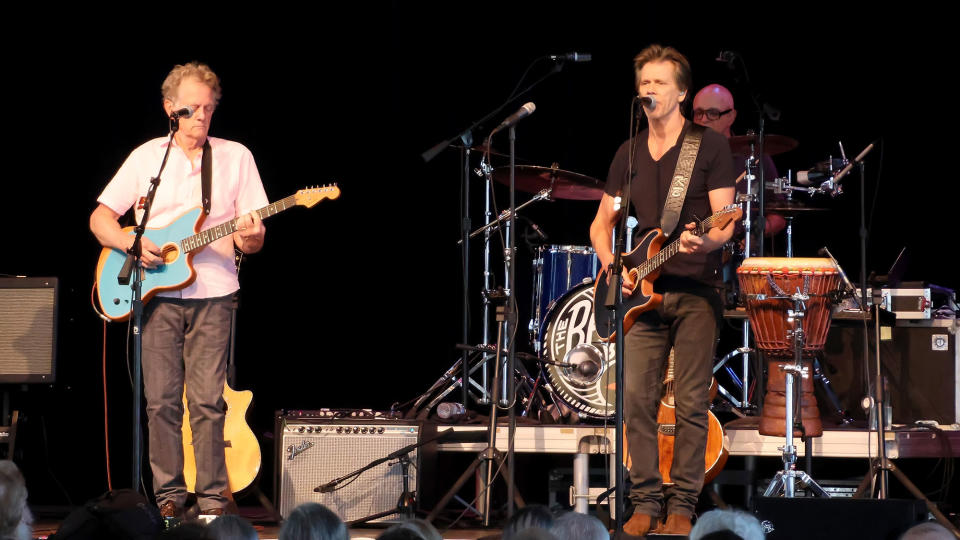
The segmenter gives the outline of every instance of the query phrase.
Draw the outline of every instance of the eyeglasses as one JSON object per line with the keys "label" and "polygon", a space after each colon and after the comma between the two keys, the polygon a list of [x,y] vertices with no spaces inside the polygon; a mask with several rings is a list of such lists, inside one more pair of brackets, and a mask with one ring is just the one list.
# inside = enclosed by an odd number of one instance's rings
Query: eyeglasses
{"label": "eyeglasses", "polygon": [[700,118],[704,116],[709,120],[713,121],[718,119],[722,116],[729,113],[733,110],[732,108],[721,111],[715,108],[708,109],[694,109],[693,113],[694,115],[694,119]]}

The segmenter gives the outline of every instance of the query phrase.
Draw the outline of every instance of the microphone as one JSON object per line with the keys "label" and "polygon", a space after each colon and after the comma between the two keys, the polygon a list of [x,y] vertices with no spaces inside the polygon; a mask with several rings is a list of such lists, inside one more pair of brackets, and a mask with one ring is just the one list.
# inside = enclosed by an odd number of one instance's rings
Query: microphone
{"label": "microphone", "polygon": [[467,411],[461,403],[455,402],[441,402],[437,408],[437,415],[440,419],[452,421],[459,420],[467,416]]}
{"label": "microphone", "polygon": [[643,106],[649,109],[655,109],[657,104],[656,100],[654,96],[639,96],[639,94],[637,98]]}
{"label": "microphone", "polygon": [[836,259],[832,255],[826,246],[817,251],[819,255],[828,257],[833,263],[835,265],[841,276],[845,285],[844,289],[844,293],[849,292],[856,301],[859,308],[860,306],[860,300],[855,293],[856,289],[850,281]]}
{"label": "microphone", "polygon": [[176,110],[171,113],[170,117],[175,119],[184,118],[189,118],[193,115],[194,109],[190,106],[185,106],[181,108]]}
{"label": "microphone", "polygon": [[561,61],[570,60],[574,62],[590,62],[592,59],[592,54],[586,53],[570,52],[572,53],[568,53],[559,55],[549,55],[549,58],[554,61]]}
{"label": "microphone", "polygon": [[586,377],[592,377],[597,374],[600,370],[601,366],[596,363],[592,361],[587,362],[583,362],[577,365],[576,369],[577,373]]}
{"label": "microphone", "polygon": [[516,124],[520,120],[531,114],[535,111],[536,107],[533,102],[527,102],[515,113],[504,120],[500,125],[495,128],[491,134]]}
{"label": "microphone", "polygon": [[850,171],[855,165],[859,165],[864,159],[869,152],[873,149],[875,143],[870,143],[858,156],[840,171],[837,174],[834,179],[834,182],[837,183],[846,175],[850,172]]}

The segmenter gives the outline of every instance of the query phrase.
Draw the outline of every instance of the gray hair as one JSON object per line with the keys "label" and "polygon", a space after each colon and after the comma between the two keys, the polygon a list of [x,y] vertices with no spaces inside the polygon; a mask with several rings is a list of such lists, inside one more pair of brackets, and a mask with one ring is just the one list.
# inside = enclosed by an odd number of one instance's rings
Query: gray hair
{"label": "gray hair", "polygon": [[700,516],[689,534],[689,540],[698,540],[711,533],[726,531],[730,531],[745,540],[763,540],[765,536],[763,528],[758,519],[751,514],[742,511],[717,509],[708,512]]}
{"label": "gray hair", "polygon": [[349,533],[345,524],[335,513],[320,503],[308,502],[297,506],[285,520],[279,533],[279,540],[350,540]]}
{"label": "gray hair", "polygon": [[939,540],[941,539],[952,540],[954,537],[949,530],[939,523],[935,522],[925,522],[915,525],[910,528],[901,536],[901,540]]}
{"label": "gray hair", "polygon": [[205,531],[205,537],[211,540],[257,540],[259,537],[254,527],[245,519],[239,516],[231,514],[224,514],[210,522]]}
{"label": "gray hair", "polygon": [[608,540],[610,537],[610,533],[600,520],[593,516],[574,512],[566,512],[555,518],[553,525],[550,530],[556,536],[558,540]]}

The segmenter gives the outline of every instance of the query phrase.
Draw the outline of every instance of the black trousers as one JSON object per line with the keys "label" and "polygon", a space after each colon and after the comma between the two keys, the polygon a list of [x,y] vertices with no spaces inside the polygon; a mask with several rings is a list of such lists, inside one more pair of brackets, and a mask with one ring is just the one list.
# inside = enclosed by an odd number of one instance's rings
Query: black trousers
{"label": "black trousers", "polygon": [[[662,304],[657,309],[644,313],[626,334],[624,343],[625,391],[624,399],[627,436],[631,461],[630,477],[632,484],[630,496],[636,511],[653,516],[660,515],[666,498],[667,513],[692,516],[703,484],[705,468],[705,450],[708,426],[709,391],[720,310],[719,297],[713,288],[695,292],[665,292]],[[657,410],[664,388],[663,382],[671,346],[675,354],[676,431],[674,457],[671,469],[671,485],[663,486],[660,473],[657,434]]]}

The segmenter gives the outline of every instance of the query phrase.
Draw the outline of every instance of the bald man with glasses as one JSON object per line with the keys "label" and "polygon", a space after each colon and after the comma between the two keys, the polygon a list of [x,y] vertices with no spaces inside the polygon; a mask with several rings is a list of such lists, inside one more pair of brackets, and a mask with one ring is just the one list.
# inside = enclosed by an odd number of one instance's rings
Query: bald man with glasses
{"label": "bald man with glasses", "polygon": [[[693,119],[694,123],[708,127],[722,134],[728,139],[732,137],[731,128],[737,117],[737,112],[731,92],[723,86],[718,84],[710,84],[699,91],[695,96],[693,102]],[[786,221],[781,215],[773,213],[767,213],[765,230],[768,237],[772,237],[784,229]],[[764,171],[764,180],[769,182],[778,177],[776,167],[769,155],[765,155],[761,161]],[[738,172],[744,171],[747,156],[735,152],[733,156],[734,162],[734,170]],[[746,181],[740,181],[737,185],[737,193],[745,193],[746,187]],[[754,246],[759,245],[758,241],[753,243]],[[755,184],[754,190],[758,189]]]}

